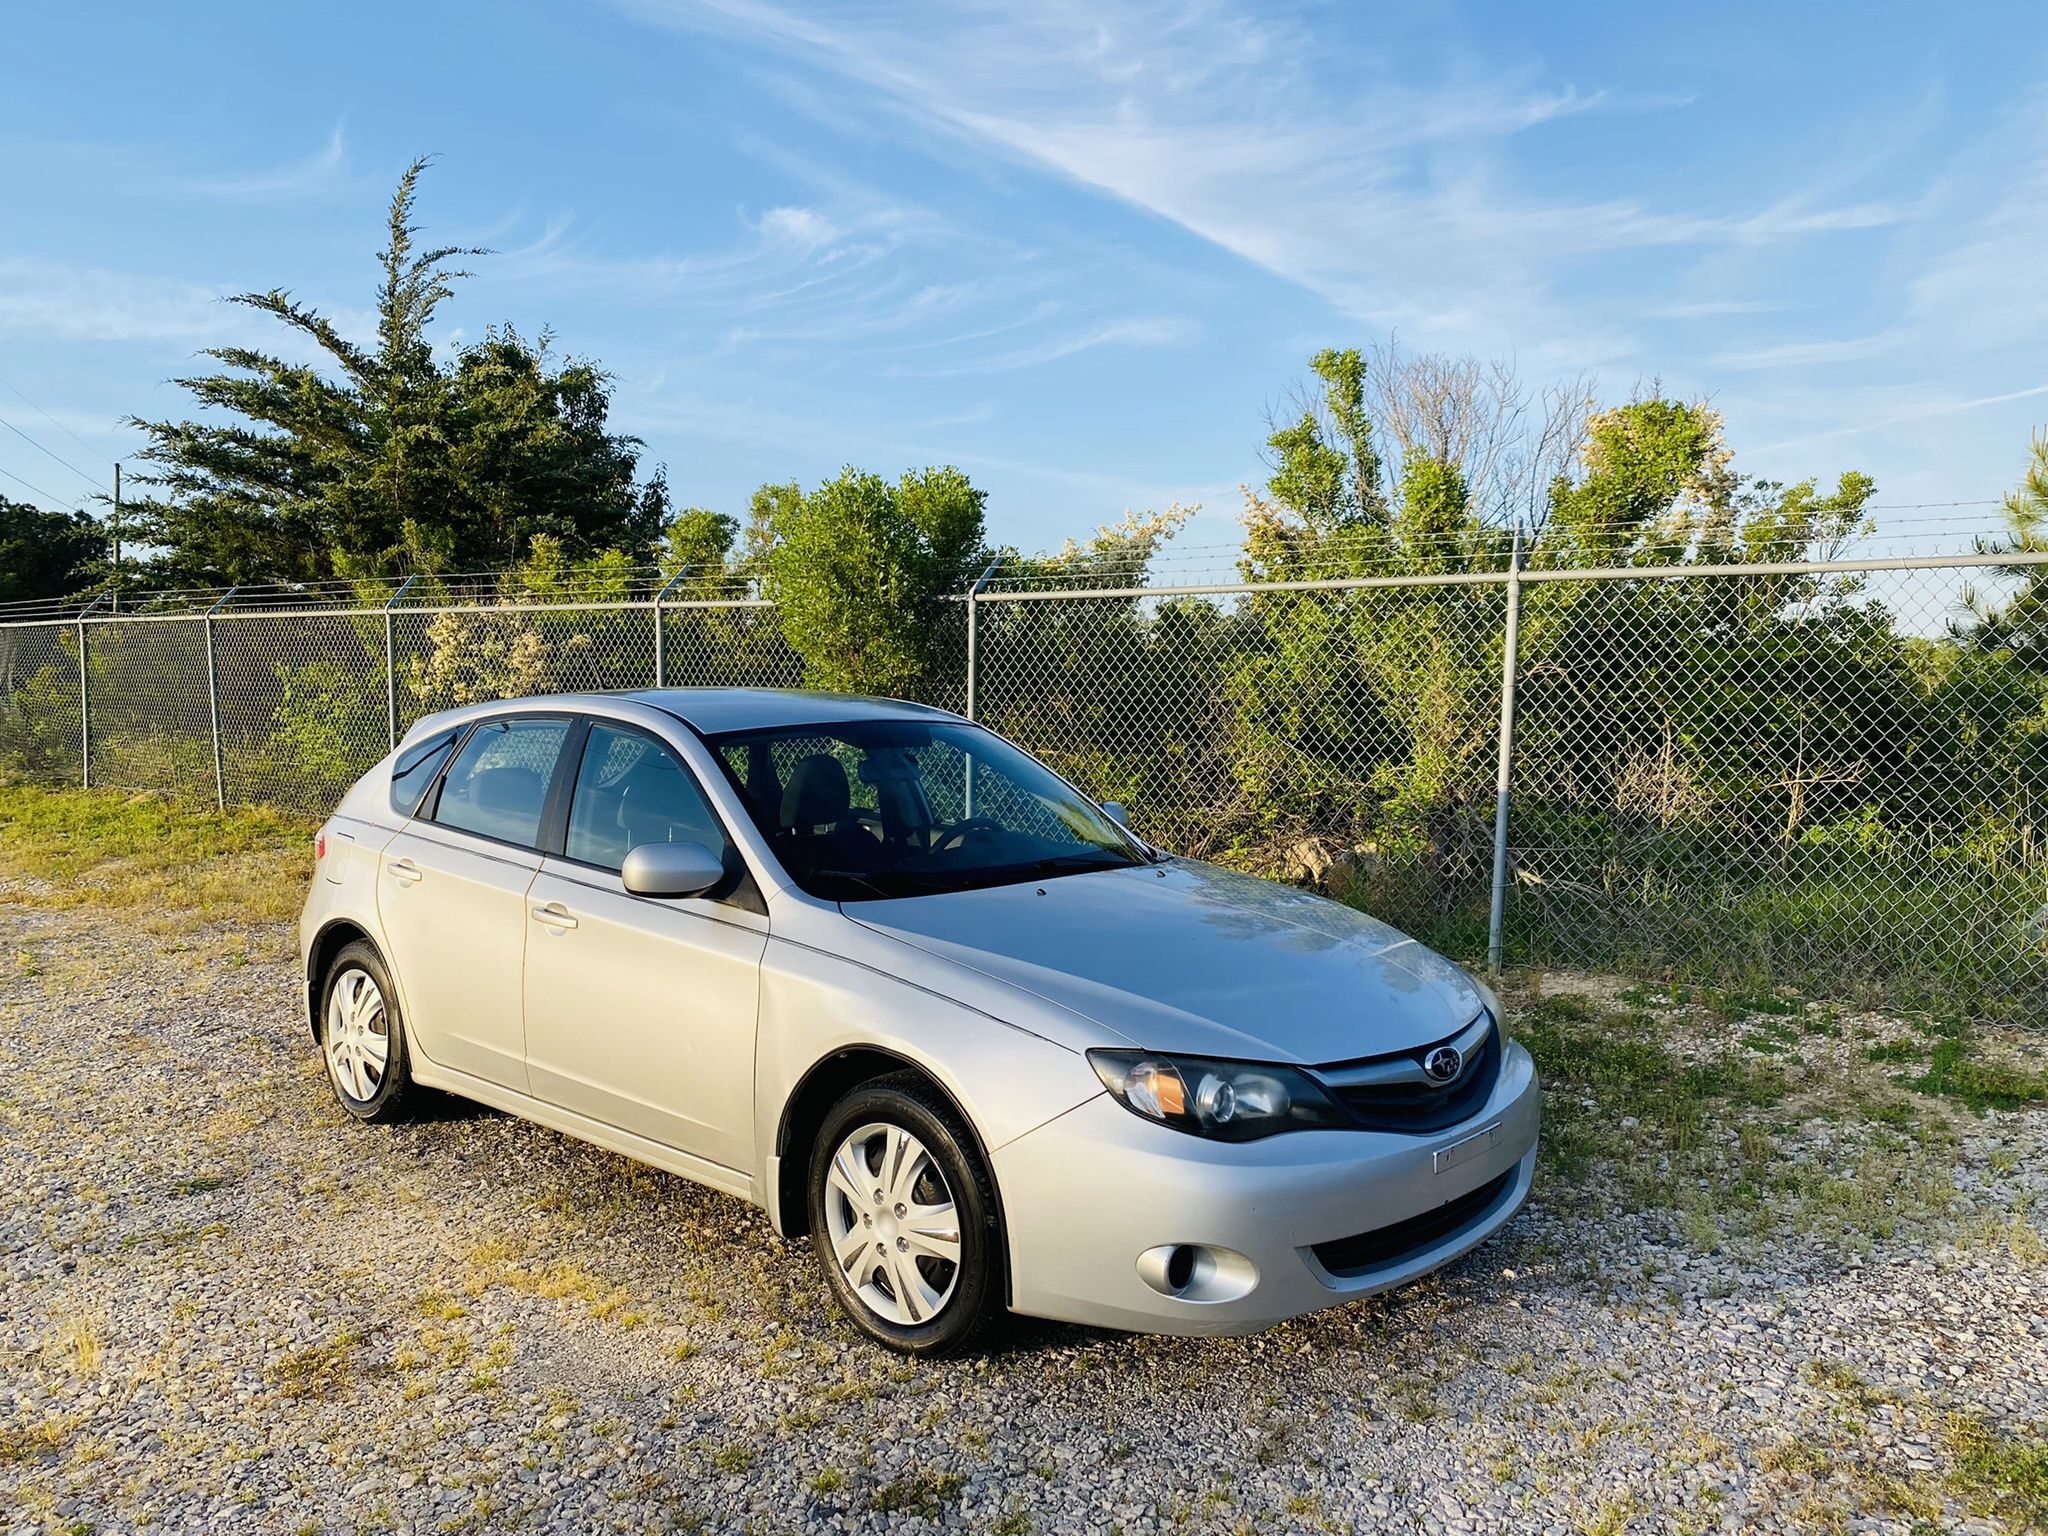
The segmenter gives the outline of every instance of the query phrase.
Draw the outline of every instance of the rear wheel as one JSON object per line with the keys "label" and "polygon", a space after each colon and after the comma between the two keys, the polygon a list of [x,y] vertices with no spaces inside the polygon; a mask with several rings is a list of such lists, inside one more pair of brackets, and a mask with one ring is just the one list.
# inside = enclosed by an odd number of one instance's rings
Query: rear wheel
{"label": "rear wheel", "polygon": [[812,1242],[837,1301],[857,1327],[875,1341],[906,1354],[933,1356],[961,1352],[974,1342],[1002,1308],[1002,1245],[993,1186],[973,1138],[945,1098],[914,1074],[899,1074],[860,1086],[833,1108],[814,1146],[809,1185]]}
{"label": "rear wheel", "polygon": [[357,1119],[373,1123],[387,1123],[405,1118],[418,1093],[410,1081],[403,1025],[395,992],[381,957],[368,942],[357,941],[341,950],[330,966],[323,984],[320,1043],[331,1087],[344,1108]]}

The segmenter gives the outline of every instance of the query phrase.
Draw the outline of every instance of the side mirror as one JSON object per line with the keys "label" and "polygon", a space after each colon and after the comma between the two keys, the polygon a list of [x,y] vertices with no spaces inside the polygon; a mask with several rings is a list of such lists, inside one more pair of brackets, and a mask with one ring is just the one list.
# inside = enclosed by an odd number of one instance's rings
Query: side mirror
{"label": "side mirror", "polygon": [[653,898],[678,898],[698,895],[716,885],[726,873],[720,860],[710,849],[697,842],[643,844],[629,851],[620,874],[627,892]]}
{"label": "side mirror", "polygon": [[1109,818],[1127,831],[1131,829],[1125,806],[1120,802],[1102,802],[1099,807]]}

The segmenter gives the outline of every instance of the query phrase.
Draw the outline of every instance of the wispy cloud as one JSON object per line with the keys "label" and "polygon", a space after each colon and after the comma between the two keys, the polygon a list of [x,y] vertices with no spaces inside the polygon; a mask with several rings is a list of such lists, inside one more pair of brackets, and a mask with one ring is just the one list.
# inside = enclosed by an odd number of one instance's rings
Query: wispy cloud
{"label": "wispy cloud", "polygon": [[0,330],[33,332],[67,341],[203,341],[220,337],[225,326],[218,291],[187,281],[19,258],[0,260]]}
{"label": "wispy cloud", "polygon": [[2043,86],[1986,135],[1976,154],[1950,172],[1934,196],[1939,216],[1930,222],[1930,248],[1922,251],[1907,296],[1913,321],[1962,343],[1987,346],[2048,339],[2048,285],[2041,276],[2048,251],[2048,86]]}
{"label": "wispy cloud", "polygon": [[1960,400],[1931,401],[1919,407],[1837,429],[1806,434],[1776,442],[1758,445],[1752,451],[1760,454],[1855,436],[1874,431],[1942,417],[1958,415],[1994,406],[2048,395],[2048,383],[2018,390]]}
{"label": "wispy cloud", "polygon": [[[0,258],[0,331],[33,334],[60,341],[176,345],[188,351],[210,346],[248,345],[294,361],[325,362],[325,354],[302,335],[248,309],[221,301],[236,288],[147,273],[66,265],[28,258]],[[375,316],[359,306],[321,306],[344,336],[362,343],[375,335]]]}
{"label": "wispy cloud", "polygon": [[1171,317],[1141,317],[1105,323],[1077,333],[1052,338],[1033,345],[945,366],[891,371],[935,378],[1001,373],[1047,364],[1106,346],[1158,347],[1185,343],[1198,335],[1198,327],[1189,320]]}
{"label": "wispy cloud", "polygon": [[1685,320],[1783,312],[1793,306],[1781,302],[1761,299],[1703,299],[1655,306],[1644,311],[1645,318],[1664,320]]}
{"label": "wispy cloud", "polygon": [[1495,165],[1489,146],[1584,114],[1681,110],[1687,94],[1637,97],[1534,79],[1526,69],[1471,70],[1421,85],[1366,60],[1337,82],[1321,69],[1325,50],[1313,29],[1228,4],[1189,7],[1133,0],[1091,6],[979,10],[938,23],[882,7],[838,23],[753,0],[619,0],[627,10],[661,26],[733,33],[867,85],[901,113],[1142,209],[1323,297],[1355,318],[1436,344],[1500,347],[1542,338],[1582,363],[1632,352],[1633,341],[1612,317],[1570,313],[1555,291],[1562,268],[1608,254],[1657,247],[1754,247],[1895,223],[1912,210],[1882,201],[1835,203],[1795,191],[1751,208],[1701,210],[1616,199],[1534,195]]}
{"label": "wispy cloud", "polygon": [[343,128],[337,124],[324,148],[298,161],[263,171],[188,178],[177,183],[179,190],[209,196],[240,199],[285,198],[310,195],[326,189],[337,181],[347,167],[347,152]]}
{"label": "wispy cloud", "polygon": [[1791,341],[1728,351],[1715,355],[1708,360],[1711,365],[1724,370],[1741,371],[1823,365],[1865,360],[1900,348],[1911,338],[1909,330],[1897,328],[1867,336],[1832,340]]}
{"label": "wispy cloud", "polygon": [[808,251],[831,245],[840,239],[842,233],[830,218],[815,208],[780,206],[768,210],[758,221],[757,228],[764,242],[772,246],[789,247]]}

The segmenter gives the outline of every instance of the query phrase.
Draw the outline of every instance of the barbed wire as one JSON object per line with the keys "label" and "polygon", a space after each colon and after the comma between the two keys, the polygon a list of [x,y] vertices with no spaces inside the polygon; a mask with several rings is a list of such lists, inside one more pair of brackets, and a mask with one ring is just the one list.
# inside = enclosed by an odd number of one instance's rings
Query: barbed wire
{"label": "barbed wire", "polygon": [[[268,583],[93,592],[0,603],[0,622],[54,622],[87,616],[297,610],[584,605],[753,601],[766,595],[756,574],[719,569],[686,572],[651,564],[556,572],[525,568]],[[1142,537],[1119,551],[1110,532],[1101,551],[1077,542],[1054,552],[1015,557],[989,579],[989,590],[1195,585],[1206,581],[1297,580],[1408,573],[1421,565],[1438,574],[1504,569],[1514,532],[1500,523],[1420,535],[1376,527],[1314,533],[1296,524],[1277,524],[1234,541],[1181,544],[1162,537],[1147,548]],[[1625,563],[1647,552],[1668,553],[1676,563],[1700,563],[1701,553],[1797,563],[1855,552],[1942,555],[1977,552],[1994,567],[2001,530],[1955,510],[2002,505],[1994,499],[1873,506],[1864,510],[1945,514],[1898,520],[1868,532],[1745,536],[1740,522],[1715,526],[1704,541],[1697,511],[1660,520],[1618,519],[1547,526],[1526,535],[1525,555],[1570,547],[1582,552],[1616,540],[1608,554]]]}
{"label": "barbed wire", "polygon": [[255,610],[365,610],[382,608],[547,606],[568,604],[649,606],[665,597],[671,603],[752,600],[760,584],[749,574],[724,571],[678,572],[653,565],[592,572],[536,572],[528,569],[323,580],[304,582],[122,590],[0,603],[0,623],[203,612],[246,613]]}

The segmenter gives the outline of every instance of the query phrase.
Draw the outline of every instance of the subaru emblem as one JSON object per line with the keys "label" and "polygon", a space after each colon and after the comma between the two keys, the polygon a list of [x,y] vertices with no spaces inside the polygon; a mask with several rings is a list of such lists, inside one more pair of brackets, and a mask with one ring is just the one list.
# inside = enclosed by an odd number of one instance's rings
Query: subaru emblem
{"label": "subaru emblem", "polygon": [[1458,1077],[1464,1064],[1462,1054],[1453,1046],[1445,1045],[1432,1050],[1422,1063],[1424,1073],[1433,1083],[1448,1084]]}

